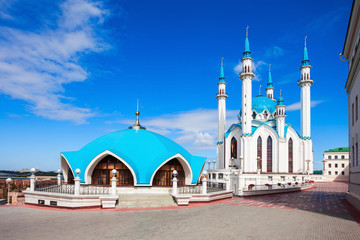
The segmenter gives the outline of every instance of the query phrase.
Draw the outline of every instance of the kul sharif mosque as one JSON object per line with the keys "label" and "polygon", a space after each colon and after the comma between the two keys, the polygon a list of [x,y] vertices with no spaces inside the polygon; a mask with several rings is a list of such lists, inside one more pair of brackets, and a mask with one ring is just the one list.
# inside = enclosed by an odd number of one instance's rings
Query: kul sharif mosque
{"label": "kul sharif mosque", "polygon": [[291,180],[304,181],[304,176],[313,172],[313,152],[311,134],[311,119],[310,88],[313,82],[310,77],[310,68],[306,40],[300,68],[300,79],[297,83],[300,88],[301,108],[301,130],[300,134],[294,130],[291,124],[287,120],[285,100],[280,91],[280,96],[276,97],[274,93],[274,84],[272,80],[270,65],[265,97],[259,92],[258,96],[252,97],[252,81],[255,76],[253,72],[253,57],[251,53],[247,28],[242,63],[242,72],[238,75],[242,82],[242,107],[238,116],[240,122],[232,124],[226,132],[226,100],[228,96],[226,92],[226,85],[223,67],[221,63],[220,77],[218,83],[218,93],[216,97],[218,101],[218,131],[217,154],[217,164],[216,169],[211,170],[210,178],[217,179],[224,174],[231,175],[229,171],[238,171],[242,176],[253,175],[254,178],[232,179],[232,189],[236,190],[245,187],[250,184],[263,184],[275,181],[286,181]]}

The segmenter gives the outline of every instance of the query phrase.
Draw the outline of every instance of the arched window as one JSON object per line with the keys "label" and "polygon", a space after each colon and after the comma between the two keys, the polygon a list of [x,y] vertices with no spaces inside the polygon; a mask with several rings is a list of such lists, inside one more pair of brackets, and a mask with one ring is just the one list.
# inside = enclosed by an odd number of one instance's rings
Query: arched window
{"label": "arched window", "polygon": [[257,140],[257,161],[260,161],[258,162],[257,163],[257,167],[258,169],[262,169],[262,138],[259,136]]}
{"label": "arched window", "polygon": [[307,79],[310,79],[309,74],[308,72],[307,77]]}
{"label": "arched window", "polygon": [[272,172],[272,138],[269,136],[267,139],[267,172]]}
{"label": "arched window", "polygon": [[253,117],[254,120],[256,118],[256,114],[254,110],[252,117]]}
{"label": "arched window", "polygon": [[291,137],[288,142],[288,171],[289,173],[293,173],[293,141]]}
{"label": "arched window", "polygon": [[237,158],[237,141],[235,137],[233,137],[231,141],[231,157],[236,158]]}
{"label": "arched window", "polygon": [[116,185],[119,186],[133,186],[134,184],[133,177],[131,172],[127,167],[127,166],[120,161],[114,157],[110,155],[104,157],[96,166],[92,174],[92,184],[97,185],[110,185],[111,183],[111,179],[113,176],[112,170],[116,168],[117,172],[116,177],[117,181]]}
{"label": "arched window", "polygon": [[180,162],[176,159],[172,159],[162,166],[157,172],[153,180],[153,186],[172,186],[173,172],[175,169],[178,173],[177,177],[178,181],[177,185],[181,186],[185,185],[185,173],[183,168]]}
{"label": "arched window", "polygon": [[250,67],[248,65],[248,72],[250,72]]}

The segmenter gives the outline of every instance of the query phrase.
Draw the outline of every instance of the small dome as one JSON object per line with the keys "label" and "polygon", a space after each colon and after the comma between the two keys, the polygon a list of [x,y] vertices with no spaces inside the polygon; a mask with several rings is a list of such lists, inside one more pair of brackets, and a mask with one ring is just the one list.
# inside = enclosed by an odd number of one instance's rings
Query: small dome
{"label": "small dome", "polygon": [[264,111],[266,108],[270,113],[274,113],[276,109],[275,110],[276,102],[267,97],[259,95],[259,96],[254,97],[252,100],[252,110],[254,110],[258,113],[260,113]]}
{"label": "small dome", "polygon": [[284,105],[284,98],[281,96],[280,96],[277,101],[277,105]]}

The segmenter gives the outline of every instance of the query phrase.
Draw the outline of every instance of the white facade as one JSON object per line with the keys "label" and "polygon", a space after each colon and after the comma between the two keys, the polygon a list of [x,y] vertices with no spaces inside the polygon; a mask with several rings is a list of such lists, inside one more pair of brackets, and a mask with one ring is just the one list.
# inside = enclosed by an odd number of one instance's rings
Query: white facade
{"label": "white facade", "polygon": [[323,174],[326,178],[327,181],[343,181],[348,182],[349,178],[349,155],[348,148],[336,148],[338,149],[334,149],[327,151],[326,150],[323,154],[324,159],[323,160],[324,166],[323,170]]}
{"label": "white facade", "polygon": [[[223,131],[219,129],[219,141],[224,139],[224,158],[218,155],[217,162],[217,169],[209,172],[219,172],[233,176],[229,176],[231,188],[236,192],[241,188],[246,188],[246,184],[269,184],[268,179],[273,179],[270,181],[304,181],[305,176],[313,173],[313,156],[312,152],[310,105],[310,87],[313,82],[310,78],[310,68],[306,46],[304,49],[304,56],[300,70],[300,78],[298,85],[301,87],[299,96],[301,100],[301,135],[298,134],[286,120],[285,106],[283,97],[281,95],[275,102],[274,89],[272,82],[270,68],[269,69],[269,78],[266,90],[266,96],[262,96],[259,90],[259,95],[253,98],[252,95],[252,79],[256,76],[252,71],[252,63],[253,59],[250,54],[248,37],[246,36],[244,56],[241,60],[242,62],[242,72],[238,75],[242,82],[242,106],[239,116],[239,122],[232,124],[228,131],[224,133],[224,137],[220,136]],[[224,118],[220,114],[224,112],[223,108],[226,104],[220,104],[221,100],[218,96],[219,106],[219,128],[223,126]],[[248,176],[248,181],[245,180],[247,174]]]}
{"label": "white facade", "polygon": [[357,208],[360,210],[360,172],[359,155],[360,133],[359,107],[360,89],[360,65],[359,67],[360,55],[359,45],[360,39],[360,0],[354,0],[348,27],[343,51],[342,55],[344,55],[347,60],[348,68],[348,74],[345,87],[348,97],[348,104],[349,134],[350,163],[349,190],[347,196],[347,200]]}

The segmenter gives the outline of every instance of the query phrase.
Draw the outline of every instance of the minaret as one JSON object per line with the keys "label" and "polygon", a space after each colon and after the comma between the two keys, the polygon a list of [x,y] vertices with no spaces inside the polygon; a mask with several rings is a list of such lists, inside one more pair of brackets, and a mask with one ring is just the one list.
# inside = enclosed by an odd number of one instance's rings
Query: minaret
{"label": "minaret", "polygon": [[223,168],[225,167],[224,158],[224,138],[226,122],[226,100],[228,96],[226,93],[225,89],[226,85],[224,74],[223,63],[223,57],[221,61],[220,75],[218,83],[218,95],[217,93],[216,97],[218,100],[218,132],[217,153],[217,168]]}
{"label": "minaret", "polygon": [[276,110],[276,117],[275,115],[276,121],[276,128],[280,138],[284,138],[285,134],[284,135],[285,125],[285,116],[286,118],[285,110],[286,106],[284,104],[284,100],[282,96],[281,95],[281,89],[280,91],[280,95],[277,101],[277,105],[275,106]]}
{"label": "minaret", "polygon": [[271,70],[271,63],[269,66],[269,75],[266,90],[265,88],[266,92],[266,96],[271,99],[275,101],[273,95],[273,90],[274,90],[272,81]]}
{"label": "minaret", "polygon": [[248,34],[248,25],[246,29],[245,49],[243,53],[243,58],[241,59],[242,63],[242,73],[238,76],[242,81],[242,110],[241,119],[242,131],[242,135],[250,135],[251,133],[252,113],[251,115],[252,107],[252,79],[256,76],[252,71],[252,62],[253,58],[251,58],[251,54],[249,45]]}
{"label": "minaret", "polygon": [[310,88],[313,82],[310,77],[310,73],[311,65],[309,65],[309,61],[306,44],[306,38],[308,37],[305,37],[305,43],[302,64],[303,65],[299,68],[301,72],[301,76],[300,80],[298,84],[301,88],[301,137],[306,139],[310,139],[311,137],[311,122],[310,113],[311,107],[310,92]]}
{"label": "minaret", "polygon": [[140,116],[139,107],[139,100],[137,100],[137,110],[135,114],[136,116],[136,121],[134,125],[129,127],[129,129],[134,129],[139,130],[137,129],[142,129],[146,130],[146,128],[141,126],[139,120],[139,114]]}

